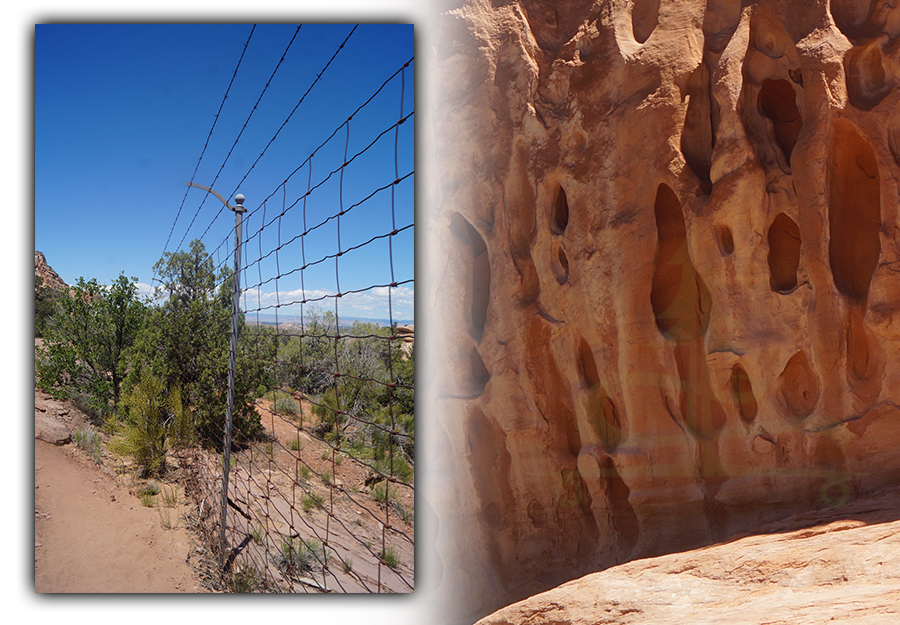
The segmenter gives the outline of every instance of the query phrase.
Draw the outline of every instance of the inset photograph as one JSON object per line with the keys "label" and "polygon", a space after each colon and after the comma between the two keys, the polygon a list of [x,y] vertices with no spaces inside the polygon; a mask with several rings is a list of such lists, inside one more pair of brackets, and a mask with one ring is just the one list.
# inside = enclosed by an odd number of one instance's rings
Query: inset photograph
{"label": "inset photograph", "polygon": [[415,333],[414,300],[415,90],[414,27],[410,24],[38,24],[34,35],[35,441],[35,592],[42,593],[230,592],[235,593],[411,593],[415,588]]}

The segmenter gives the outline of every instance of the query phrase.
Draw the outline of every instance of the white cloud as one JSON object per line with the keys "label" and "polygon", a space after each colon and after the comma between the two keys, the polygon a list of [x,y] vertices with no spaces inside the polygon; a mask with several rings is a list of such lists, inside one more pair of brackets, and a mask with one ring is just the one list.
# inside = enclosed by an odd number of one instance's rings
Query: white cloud
{"label": "white cloud", "polygon": [[[322,310],[334,310],[335,302],[334,291],[325,289],[300,289],[268,292],[258,288],[249,288],[242,291],[240,307],[250,316],[258,313],[260,317],[271,317],[277,314],[285,318],[299,316],[301,312],[301,301],[305,311],[314,308]],[[347,293],[338,299],[338,311],[342,316],[378,319],[387,319],[389,315],[388,297],[390,293],[390,315],[395,319],[412,319],[414,315],[414,286],[402,285],[394,288],[380,286],[356,293]],[[136,285],[139,296],[153,298],[154,287],[139,281]],[[166,296],[161,296],[157,303],[162,303]]]}
{"label": "white cloud", "polygon": [[[377,287],[361,292],[344,294],[337,302],[338,310],[341,315],[378,319],[387,319],[389,315],[396,319],[412,319],[414,314],[414,288],[406,285],[396,287]],[[249,314],[258,312],[261,317],[277,314],[286,316],[295,316],[300,314],[301,304],[308,309],[313,307],[325,310],[333,310],[335,305],[334,291],[322,289],[315,289],[268,292],[255,288],[242,291],[241,308]],[[390,293],[390,308],[388,299]]]}
{"label": "white cloud", "polygon": [[147,284],[140,282],[136,282],[137,292],[139,296],[144,297],[152,297],[154,291],[153,287]]}

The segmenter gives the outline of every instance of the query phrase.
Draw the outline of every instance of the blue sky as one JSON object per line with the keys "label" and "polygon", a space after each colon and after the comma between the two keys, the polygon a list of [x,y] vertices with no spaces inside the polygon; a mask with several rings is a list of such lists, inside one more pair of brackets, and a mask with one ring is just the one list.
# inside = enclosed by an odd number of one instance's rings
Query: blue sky
{"label": "blue sky", "polygon": [[[388,318],[388,290],[393,320],[413,320],[413,222],[415,113],[395,133],[394,124],[415,111],[415,60],[347,123],[347,119],[414,55],[414,27],[406,24],[333,24],[260,24],[237,24],[195,25],[48,24],[34,28],[34,248],[45,253],[48,263],[71,285],[81,276],[108,283],[123,271],[149,290],[155,262],[167,251],[186,249],[194,238],[201,238],[218,265],[231,265],[234,217],[213,195],[185,186],[188,181],[212,187],[231,202],[236,192],[245,195],[243,306],[251,314],[297,316],[301,299],[323,310],[335,310],[335,292],[348,293],[337,300],[341,317]],[[369,287],[397,282],[397,288]]]}

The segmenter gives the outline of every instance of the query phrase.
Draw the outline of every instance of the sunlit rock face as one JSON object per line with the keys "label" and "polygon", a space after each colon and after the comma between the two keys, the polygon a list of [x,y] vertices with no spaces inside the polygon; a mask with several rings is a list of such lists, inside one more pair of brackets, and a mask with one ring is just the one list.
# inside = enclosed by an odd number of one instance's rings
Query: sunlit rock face
{"label": "sunlit rock face", "polygon": [[900,201],[900,4],[877,1],[701,0],[481,1],[448,10],[441,17],[434,78],[435,208],[425,239],[436,264],[425,311],[440,330],[433,468],[444,484],[437,496],[442,583],[459,614],[482,614],[559,583],[622,562],[703,545],[800,510],[836,505],[900,479]]}
{"label": "sunlit rock face", "polygon": [[49,266],[43,253],[39,251],[35,251],[34,255],[35,261],[35,275],[41,277],[43,281],[41,285],[55,289],[67,288],[66,284],[53,269]]}

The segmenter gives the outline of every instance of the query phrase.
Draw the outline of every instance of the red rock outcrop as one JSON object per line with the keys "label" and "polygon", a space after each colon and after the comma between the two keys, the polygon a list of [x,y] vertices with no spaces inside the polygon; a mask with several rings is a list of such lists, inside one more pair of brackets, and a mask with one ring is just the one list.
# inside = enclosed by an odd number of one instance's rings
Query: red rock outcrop
{"label": "red rock outcrop", "polygon": [[55,289],[68,288],[68,286],[52,268],[47,263],[44,254],[39,251],[35,251],[35,274],[39,276],[43,279],[43,286],[49,287]]}
{"label": "red rock outcrop", "polygon": [[432,392],[440,426],[431,455],[441,486],[434,502],[441,524],[442,587],[457,612],[477,616],[565,581],[626,561],[697,547],[801,510],[837,505],[900,479],[900,113],[900,7],[884,1],[696,0],[474,1],[443,13],[436,55],[435,128],[438,208],[425,233],[435,258],[429,316],[442,331],[431,352],[440,357],[442,377]]}
{"label": "red rock outcrop", "polygon": [[407,356],[413,352],[415,339],[414,324],[407,324],[409,325],[397,326],[396,331],[401,341],[400,345],[403,352]]}

